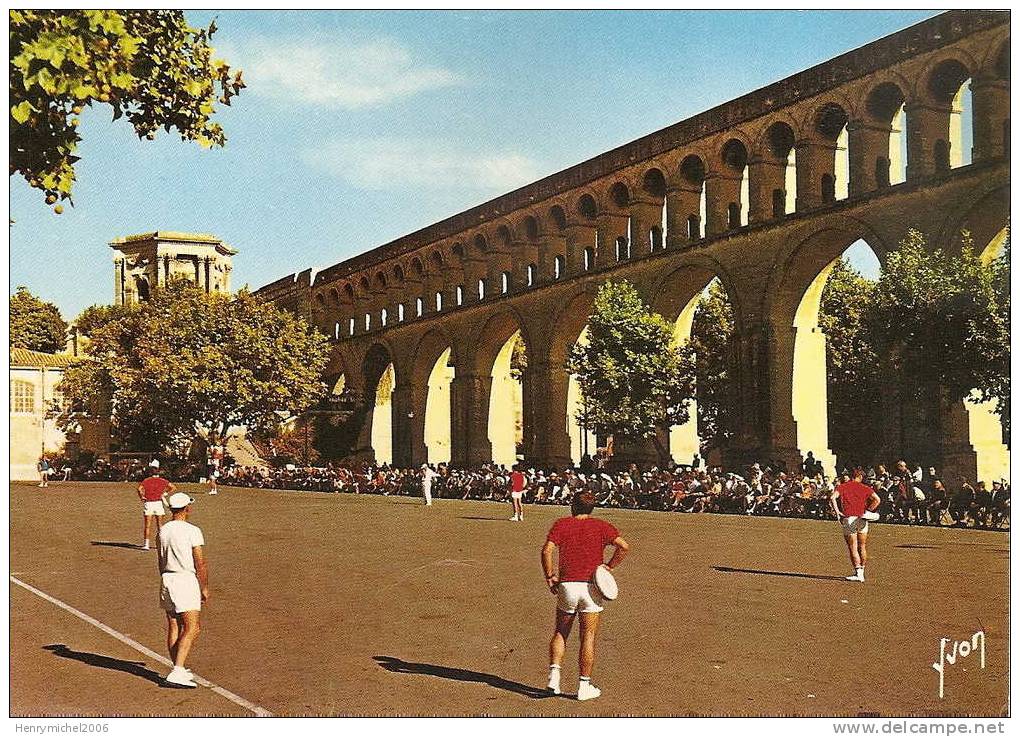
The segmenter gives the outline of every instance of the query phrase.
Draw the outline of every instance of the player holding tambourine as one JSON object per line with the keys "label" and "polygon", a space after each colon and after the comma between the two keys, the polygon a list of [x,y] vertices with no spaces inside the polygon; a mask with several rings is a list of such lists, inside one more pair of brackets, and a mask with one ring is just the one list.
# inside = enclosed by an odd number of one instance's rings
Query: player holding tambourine
{"label": "player holding tambourine", "polygon": [[[572,516],[559,519],[553,524],[540,554],[547,585],[557,596],[554,631],[549,647],[550,670],[547,688],[556,694],[560,693],[561,666],[566,644],[576,614],[580,613],[580,637],[578,701],[597,698],[602,692],[590,682],[594,659],[595,638],[603,602],[616,598],[616,585],[610,571],[620,564],[630,548],[614,526],[603,520],[590,516],[596,501],[593,492],[581,491],[573,496],[571,503]],[[553,549],[559,547],[559,575],[553,574]],[[610,545],[616,546],[608,565],[603,563],[604,548]]]}

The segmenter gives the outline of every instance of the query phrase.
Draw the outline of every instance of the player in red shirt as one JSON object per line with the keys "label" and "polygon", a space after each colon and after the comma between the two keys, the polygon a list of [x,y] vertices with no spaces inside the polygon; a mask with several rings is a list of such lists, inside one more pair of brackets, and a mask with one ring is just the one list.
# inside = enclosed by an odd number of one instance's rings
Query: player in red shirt
{"label": "player in red shirt", "polygon": [[153,461],[150,465],[151,475],[142,481],[137,488],[139,499],[143,501],[143,540],[142,549],[150,550],[150,530],[154,522],[157,535],[160,529],[160,519],[165,513],[164,501],[167,496],[174,493],[175,487],[168,481],[160,476],[158,461]]}
{"label": "player in red shirt", "polygon": [[[595,570],[603,564],[604,548],[612,544],[616,548],[607,566],[611,571],[621,563],[630,548],[614,526],[603,520],[591,516],[595,503],[595,495],[589,491],[580,491],[571,499],[571,516],[558,519],[551,528],[541,552],[541,559],[547,586],[557,597],[554,631],[549,647],[550,665],[548,689],[559,695],[561,666],[568,638],[576,615],[580,613],[580,639],[578,700],[597,698],[601,693],[590,681],[594,660],[595,640],[603,599],[591,581]],[[553,550],[559,547],[559,574],[553,574]]]}
{"label": "player in red shirt", "polygon": [[845,577],[849,581],[863,582],[865,578],[865,566],[867,562],[867,551],[866,546],[868,531],[868,519],[865,514],[874,512],[882,502],[873,488],[863,483],[863,471],[858,468],[854,470],[852,479],[837,486],[830,498],[830,504],[841,523],[851,562],[856,574]]}
{"label": "player in red shirt", "polygon": [[519,466],[515,466],[510,475],[511,498],[513,506],[514,514],[510,521],[523,521],[523,509],[522,498],[526,483],[525,477]]}

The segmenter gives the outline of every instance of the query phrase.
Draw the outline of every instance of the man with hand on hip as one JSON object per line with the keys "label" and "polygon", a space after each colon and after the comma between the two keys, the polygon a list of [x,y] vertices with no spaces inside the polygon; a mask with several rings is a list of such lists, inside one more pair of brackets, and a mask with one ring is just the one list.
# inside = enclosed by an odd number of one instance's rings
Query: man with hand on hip
{"label": "man with hand on hip", "polygon": [[[591,581],[596,569],[603,564],[604,547],[615,545],[613,556],[606,566],[611,570],[621,563],[629,551],[629,546],[614,526],[603,520],[591,516],[596,502],[593,492],[585,490],[574,494],[571,503],[571,516],[556,520],[541,551],[541,560],[547,586],[557,597],[554,631],[549,647],[550,670],[547,688],[556,694],[560,694],[560,676],[566,641],[569,636],[576,615],[580,614],[580,637],[578,701],[597,698],[602,692],[590,683],[595,655],[595,641],[603,599]],[[559,548],[558,574],[553,573],[553,551]]]}

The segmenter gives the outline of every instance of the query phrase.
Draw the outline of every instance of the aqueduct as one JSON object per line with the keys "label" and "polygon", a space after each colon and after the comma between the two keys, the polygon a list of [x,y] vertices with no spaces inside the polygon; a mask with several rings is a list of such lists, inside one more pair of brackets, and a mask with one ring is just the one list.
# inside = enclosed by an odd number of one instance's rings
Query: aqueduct
{"label": "aqueduct", "polygon": [[[911,227],[924,232],[933,248],[959,248],[961,230],[968,229],[979,246],[991,242],[1009,223],[1009,14],[952,10],[325,269],[302,271],[261,288],[257,294],[306,315],[334,341],[327,381],[342,384],[357,403],[341,455],[382,458],[403,466],[442,459],[465,467],[505,457],[510,441],[534,464],[563,466],[578,452],[570,431],[571,382],[563,362],[586,325],[595,291],[605,280],[626,278],[638,287],[646,301],[669,319],[681,319],[709,281],[718,277],[733,303],[736,327],[728,361],[739,412],[727,453],[729,463],[772,457],[794,465],[808,449],[825,452],[824,340],[817,330],[818,293],[826,271],[850,244],[863,238],[882,262]],[[975,476],[978,460],[964,403],[939,403],[933,423],[917,428],[892,401],[883,443],[890,451],[937,464],[949,475]],[[527,346],[516,418],[496,407],[514,341]],[[384,372],[391,405],[383,427],[375,401]],[[494,432],[490,415],[498,411],[512,442]],[[636,446],[626,452],[644,460],[651,449]],[[964,151],[961,131],[969,128],[973,146]]]}

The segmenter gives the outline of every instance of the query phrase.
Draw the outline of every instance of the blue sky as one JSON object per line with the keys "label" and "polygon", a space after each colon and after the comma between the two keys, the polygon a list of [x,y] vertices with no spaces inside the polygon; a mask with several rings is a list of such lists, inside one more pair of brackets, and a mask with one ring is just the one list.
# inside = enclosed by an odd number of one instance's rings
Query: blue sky
{"label": "blue sky", "polygon": [[226,148],[209,152],[162,131],[155,141],[139,141],[123,120],[111,124],[109,108],[100,105],[84,114],[75,206],[57,217],[20,178],[11,178],[11,293],[19,283],[58,305],[68,320],[89,304],[113,301],[110,239],[158,229],[214,233],[241,251],[234,261],[235,288],[247,283],[254,288],[308,266],[327,266],[928,17],[937,11],[629,12],[618,11],[280,12],[186,12],[195,25],[217,18],[216,46],[231,64],[244,70],[249,88],[217,116],[229,136]]}

